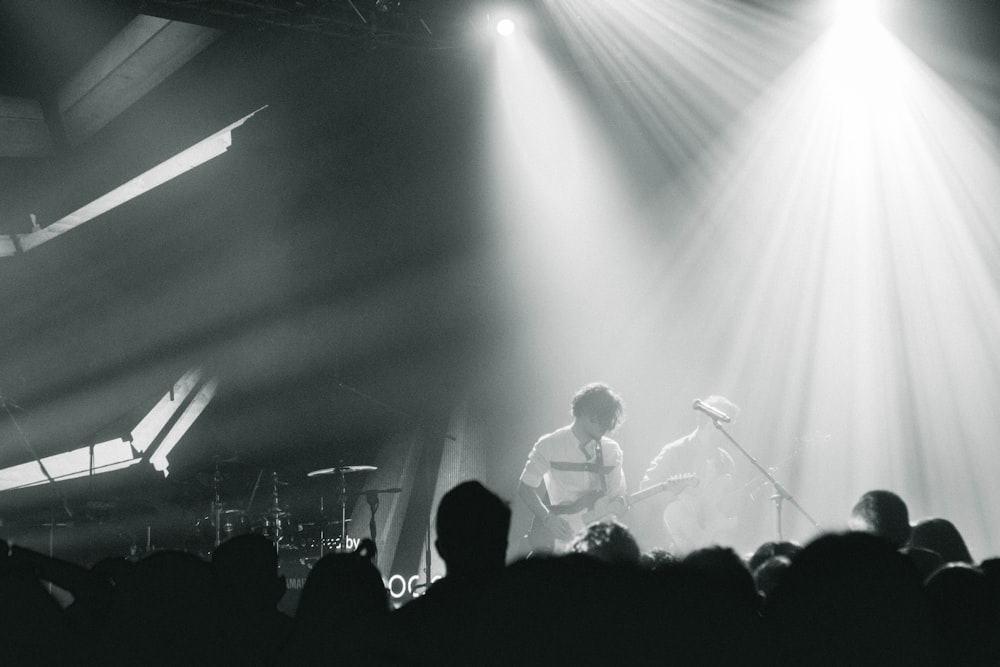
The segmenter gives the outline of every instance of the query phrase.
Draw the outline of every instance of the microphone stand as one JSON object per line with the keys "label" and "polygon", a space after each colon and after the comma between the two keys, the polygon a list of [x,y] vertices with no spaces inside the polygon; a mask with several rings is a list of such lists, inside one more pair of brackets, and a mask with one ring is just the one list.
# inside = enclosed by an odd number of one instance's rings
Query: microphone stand
{"label": "microphone stand", "polygon": [[770,499],[774,501],[776,513],[776,532],[778,541],[783,541],[782,515],[783,501],[787,500],[818,530],[819,525],[787,490],[784,486],[780,484],[768,470],[727,432],[718,418],[712,418],[713,424],[724,436],[730,442],[748,459],[773,486],[774,492]]}
{"label": "microphone stand", "polygon": [[375,517],[379,504],[378,491],[366,491],[365,493],[366,499],[370,509],[370,517],[369,526],[370,538],[374,543],[376,539],[376,530],[377,532]]}
{"label": "microphone stand", "polygon": [[364,494],[369,506],[371,515],[369,523],[370,538],[375,543],[377,534],[377,528],[375,520],[376,514],[380,504],[379,495],[400,493],[403,489],[399,487],[384,489],[367,489],[352,495],[352,499]]}
{"label": "microphone stand", "polygon": [[[401,488],[397,487],[388,489],[367,489],[353,496],[364,495],[370,509],[369,532],[372,543],[376,544],[377,533],[376,514],[380,504],[380,494],[389,494],[402,492]],[[373,563],[376,563],[377,557],[377,552],[372,555]]]}

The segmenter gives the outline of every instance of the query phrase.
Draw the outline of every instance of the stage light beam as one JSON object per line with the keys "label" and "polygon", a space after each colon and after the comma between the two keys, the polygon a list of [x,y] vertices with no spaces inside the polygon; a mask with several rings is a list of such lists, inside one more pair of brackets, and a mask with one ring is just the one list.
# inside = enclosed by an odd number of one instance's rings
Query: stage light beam
{"label": "stage light beam", "polygon": [[[650,207],[650,220],[662,220],[659,263],[638,328],[623,337],[622,346],[634,351],[636,377],[647,373],[651,391],[663,393],[665,383],[685,401],[704,390],[725,392],[745,407],[740,436],[761,460],[783,463],[778,477],[827,529],[841,529],[856,497],[870,488],[893,488],[908,500],[914,513],[950,516],[983,555],[1000,549],[995,527],[1000,493],[987,471],[1000,465],[994,442],[1000,440],[1000,424],[981,418],[1000,395],[1000,358],[989,336],[1000,327],[1000,291],[994,278],[1000,257],[994,218],[1000,207],[1000,162],[994,129],[931,68],[877,20],[874,5],[847,7],[825,33],[795,34],[801,27],[768,20],[748,3],[635,0],[629,3],[547,0],[548,7],[592,83],[657,143],[666,168],[663,198]],[[760,532],[748,535],[748,548],[771,536],[773,507],[760,503]],[[804,451],[792,444],[814,430],[830,434],[831,445]],[[813,529],[791,512],[786,519],[786,534],[802,541]],[[994,80],[995,65],[980,63],[963,74],[970,79]],[[795,47],[787,61],[775,56],[775,43]]]}
{"label": "stage light beam", "polygon": [[620,355],[616,336],[637,292],[634,288],[637,249],[632,231],[633,205],[623,179],[625,172],[574,71],[566,69],[533,37],[537,34],[519,14],[516,38],[493,40],[494,68],[488,91],[488,190],[491,194],[491,246],[499,256],[497,282],[504,283],[502,307],[518,325],[506,341],[513,353],[503,361],[506,366],[533,367],[532,391],[547,397],[565,395],[567,384],[580,385],[596,376],[614,384]]}
{"label": "stage light beam", "polygon": [[837,20],[839,24],[863,29],[872,25],[878,22],[878,13],[876,3],[872,0],[839,0],[837,7]]}

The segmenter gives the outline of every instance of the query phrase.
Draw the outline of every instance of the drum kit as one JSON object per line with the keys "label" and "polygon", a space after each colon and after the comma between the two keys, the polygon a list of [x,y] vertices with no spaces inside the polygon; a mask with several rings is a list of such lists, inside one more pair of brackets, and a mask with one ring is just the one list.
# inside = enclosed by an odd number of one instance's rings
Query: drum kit
{"label": "drum kit", "polygon": [[[222,489],[223,477],[217,461],[211,481],[213,495],[209,512],[197,522],[195,531],[201,550],[207,556],[220,544],[237,535],[255,533],[267,537],[273,544],[280,557],[299,559],[303,565],[311,565],[326,553],[346,551],[349,544],[347,529],[351,519],[348,515],[348,504],[363,494],[368,498],[372,509],[371,538],[375,537],[374,512],[378,505],[371,500],[384,493],[398,493],[402,489],[369,490],[349,495],[347,487],[347,476],[355,473],[375,471],[377,467],[366,465],[339,465],[329,468],[314,470],[306,475],[310,478],[327,478],[333,480],[336,497],[336,515],[324,507],[324,496],[320,495],[318,511],[301,517],[290,511],[281,489],[289,483],[281,479],[276,471],[270,474],[270,498],[265,511],[253,517],[247,509],[236,508],[224,501]],[[247,507],[252,507],[263,473],[263,469],[258,476]]]}

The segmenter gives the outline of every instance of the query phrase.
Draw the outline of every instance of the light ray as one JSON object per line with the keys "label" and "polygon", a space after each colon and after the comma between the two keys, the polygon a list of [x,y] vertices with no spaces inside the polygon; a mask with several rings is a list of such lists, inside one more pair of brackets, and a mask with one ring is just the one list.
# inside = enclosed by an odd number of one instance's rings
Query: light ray
{"label": "light ray", "polygon": [[[646,137],[656,137],[664,171],[662,207],[667,205],[682,218],[654,213],[662,222],[659,266],[629,340],[637,373],[657,373],[646,385],[654,387],[670,376],[679,407],[701,392],[723,392],[744,406],[740,435],[764,462],[782,462],[779,477],[826,528],[843,528],[852,502],[870,487],[892,488],[907,499],[915,516],[934,514],[953,519],[981,555],[1000,551],[994,527],[1000,496],[987,471],[1000,465],[993,443],[1000,439],[1000,425],[982,417],[1000,397],[1000,360],[989,337],[1000,325],[1000,295],[993,273],[1000,260],[995,217],[1000,208],[1000,166],[994,132],[960,96],[878,22],[835,23],[821,33],[812,19],[767,22],[760,10],[735,2],[587,3],[549,2],[570,44],[591,57],[596,79],[615,78],[620,103]],[[772,505],[759,501],[747,519],[746,547],[772,537]],[[793,512],[785,519],[789,535],[801,540],[813,530]],[[797,447],[807,433],[825,434],[808,447]]]}

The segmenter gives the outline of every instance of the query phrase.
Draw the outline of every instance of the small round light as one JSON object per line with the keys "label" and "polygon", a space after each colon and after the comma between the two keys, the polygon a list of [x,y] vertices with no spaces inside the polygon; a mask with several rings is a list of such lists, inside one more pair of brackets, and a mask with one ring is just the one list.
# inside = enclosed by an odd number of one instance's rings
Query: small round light
{"label": "small round light", "polygon": [[497,22],[496,29],[499,35],[504,36],[508,36],[514,33],[516,26],[515,22],[508,18],[503,18]]}

